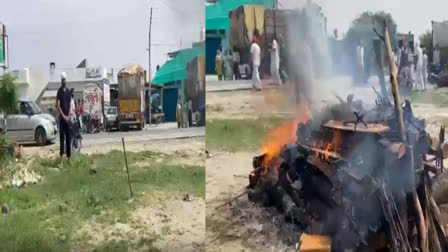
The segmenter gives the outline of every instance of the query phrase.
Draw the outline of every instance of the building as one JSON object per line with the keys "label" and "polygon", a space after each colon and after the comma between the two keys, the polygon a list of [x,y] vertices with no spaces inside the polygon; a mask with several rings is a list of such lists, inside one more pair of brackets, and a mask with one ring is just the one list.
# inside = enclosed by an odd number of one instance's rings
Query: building
{"label": "building", "polygon": [[230,41],[230,22],[229,13],[245,5],[262,6],[268,8],[272,8],[275,4],[275,0],[220,0],[213,4],[208,4],[206,7],[206,74],[215,74],[215,58],[217,50],[231,50]]}
{"label": "building", "polygon": [[16,91],[18,95],[18,98],[25,99],[29,99],[36,102],[47,86],[48,80],[42,73],[32,72],[27,68],[26,69],[7,71],[14,77],[15,81],[14,82],[16,86]]}
{"label": "building", "polygon": [[[205,56],[205,42],[198,43],[194,43],[192,47],[167,54],[172,58],[159,69],[151,83],[154,86],[158,86],[161,91],[161,103],[163,112],[165,115],[165,121],[176,121],[176,107],[179,96],[184,104],[187,100],[187,85],[193,85],[198,84],[200,89],[205,90],[204,80],[205,82],[205,73],[203,81],[202,78],[197,78],[196,81],[188,81],[188,64],[195,60],[199,60],[200,56]],[[194,69],[199,69],[198,67],[190,66]],[[196,109],[202,106],[200,105],[196,105]],[[205,101],[204,106],[205,108]]]}
{"label": "building", "polygon": [[[61,75],[64,71],[66,74],[66,80],[68,88],[74,88],[74,98],[76,103],[83,102],[83,95],[84,87],[88,84],[97,84],[102,91],[106,87],[112,95],[102,97],[114,97],[114,89],[110,90],[109,86],[118,87],[117,83],[116,70],[103,67],[89,67],[86,60],[84,60],[75,68],[56,68],[56,63],[50,63],[50,77],[45,90],[39,99],[40,104],[43,109],[51,113],[55,111],[57,90],[61,87]],[[107,100],[103,102],[106,107],[111,104],[111,100]]]}

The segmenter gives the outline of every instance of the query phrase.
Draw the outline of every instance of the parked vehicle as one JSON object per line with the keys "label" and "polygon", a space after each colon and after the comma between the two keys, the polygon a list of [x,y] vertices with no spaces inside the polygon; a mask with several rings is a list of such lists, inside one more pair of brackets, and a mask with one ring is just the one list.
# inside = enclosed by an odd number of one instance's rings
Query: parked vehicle
{"label": "parked vehicle", "polygon": [[0,132],[6,132],[8,139],[11,143],[34,142],[42,146],[49,142],[53,142],[57,138],[58,132],[57,122],[52,115],[43,113],[36,103],[30,100],[20,100],[17,105],[17,110],[20,111],[16,114],[8,115],[6,119],[6,125],[0,121]]}
{"label": "parked vehicle", "polygon": [[106,113],[105,114],[105,127],[106,131],[110,131],[112,128],[119,129],[118,111],[117,107],[109,107],[105,109]]}
{"label": "parked vehicle", "polygon": [[77,115],[75,124],[71,126],[73,127],[71,128],[72,132],[72,136],[71,141],[72,152],[78,153],[81,151],[82,143],[82,132],[81,134],[82,128],[82,121],[79,115]]}
{"label": "parked vehicle", "polygon": [[135,64],[130,64],[119,71],[118,75],[119,91],[119,96],[118,117],[120,130],[126,130],[130,127],[136,127],[140,131],[144,126],[144,89],[144,84],[145,76],[143,68],[139,65]]}
{"label": "parked vehicle", "polygon": [[103,118],[102,101],[102,92],[100,88],[99,88],[97,84],[89,84],[84,87],[83,95],[84,97],[84,109],[83,122],[85,126],[84,132],[92,134],[93,133],[99,132],[100,126],[102,122]]}

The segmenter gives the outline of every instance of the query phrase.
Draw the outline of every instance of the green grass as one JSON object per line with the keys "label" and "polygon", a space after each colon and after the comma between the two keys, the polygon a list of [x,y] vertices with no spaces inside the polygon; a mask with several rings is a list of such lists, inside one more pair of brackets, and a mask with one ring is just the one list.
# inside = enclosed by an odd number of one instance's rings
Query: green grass
{"label": "green grass", "polygon": [[[5,216],[0,216],[0,251],[67,251],[74,247],[72,239],[73,233],[80,227],[81,223],[94,216],[98,220],[112,225],[116,220],[120,222],[127,222],[131,211],[138,206],[139,198],[144,191],[147,195],[158,190],[168,194],[180,195],[186,193],[200,197],[205,197],[205,167],[173,164],[166,161],[173,158],[149,151],[136,153],[128,152],[128,163],[134,196],[137,200],[137,204],[127,204],[130,195],[122,152],[118,151],[113,151],[106,154],[94,155],[89,156],[81,155],[74,158],[72,168],[64,168],[61,172],[48,168],[57,167],[57,159],[36,159],[32,165],[33,169],[44,176],[44,182],[25,189],[6,189],[0,190],[0,204],[7,203],[11,212]],[[116,249],[105,247],[103,251],[119,251],[123,243],[108,244]],[[88,174],[91,168],[96,169],[96,174]],[[136,166],[137,161],[143,165]]]}
{"label": "green grass", "polygon": [[279,120],[246,120],[219,120],[207,121],[206,126],[206,130],[207,134],[206,139],[206,145],[208,149],[215,150],[223,150],[232,152],[253,150],[257,150],[260,148],[260,144],[267,134],[268,130],[273,126],[278,124]]}
{"label": "green grass", "polygon": [[411,95],[411,99],[412,103],[431,104],[441,107],[447,107],[448,105],[448,88],[438,88],[434,89],[428,90],[424,92],[413,92]]}

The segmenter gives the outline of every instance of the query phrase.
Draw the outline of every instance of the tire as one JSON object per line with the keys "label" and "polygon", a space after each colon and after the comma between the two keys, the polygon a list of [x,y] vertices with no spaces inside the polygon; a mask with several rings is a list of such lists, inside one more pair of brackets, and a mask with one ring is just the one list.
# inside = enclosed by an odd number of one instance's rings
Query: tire
{"label": "tire", "polygon": [[35,140],[38,146],[43,146],[47,144],[47,137],[45,129],[41,127],[39,127],[36,129],[35,136]]}
{"label": "tire", "polygon": [[[71,145],[72,151],[72,153],[80,153],[82,145],[82,139],[78,139],[74,138],[73,137]],[[77,142],[77,146],[75,146],[76,140]]]}
{"label": "tire", "polygon": [[142,124],[138,124],[140,125],[137,125],[137,130],[141,131],[142,129]]}

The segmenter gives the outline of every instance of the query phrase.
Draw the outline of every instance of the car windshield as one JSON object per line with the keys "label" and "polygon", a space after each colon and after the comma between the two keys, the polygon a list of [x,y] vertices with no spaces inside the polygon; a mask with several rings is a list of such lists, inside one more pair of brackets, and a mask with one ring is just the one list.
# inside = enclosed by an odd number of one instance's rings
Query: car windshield
{"label": "car windshield", "polygon": [[107,114],[112,115],[116,115],[117,113],[117,108],[110,108],[107,110]]}
{"label": "car windshield", "polygon": [[40,114],[42,112],[40,108],[36,103],[32,102],[27,102],[29,108],[33,114]]}

